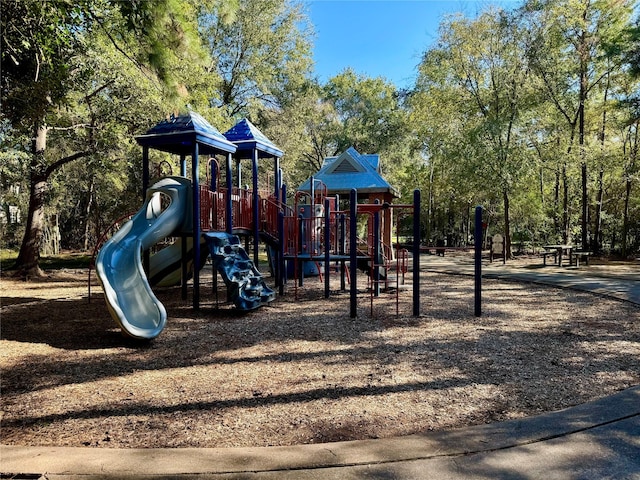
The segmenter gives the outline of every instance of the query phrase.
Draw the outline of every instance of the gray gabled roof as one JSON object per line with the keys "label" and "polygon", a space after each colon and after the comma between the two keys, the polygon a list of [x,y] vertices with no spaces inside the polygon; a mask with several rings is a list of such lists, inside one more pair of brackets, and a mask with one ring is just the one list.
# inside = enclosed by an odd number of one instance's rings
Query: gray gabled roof
{"label": "gray gabled roof", "polygon": [[[338,156],[325,158],[322,167],[313,177],[326,185],[329,194],[347,195],[354,188],[360,193],[389,193],[399,198],[399,192],[386,181],[379,173],[380,163],[378,154],[361,154],[351,147]],[[309,191],[311,178],[306,180],[298,187],[298,191]]]}

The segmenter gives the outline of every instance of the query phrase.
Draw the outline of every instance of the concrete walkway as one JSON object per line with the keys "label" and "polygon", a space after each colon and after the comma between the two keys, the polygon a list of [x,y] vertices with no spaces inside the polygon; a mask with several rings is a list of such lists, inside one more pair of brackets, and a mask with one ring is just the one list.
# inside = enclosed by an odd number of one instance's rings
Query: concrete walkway
{"label": "concrete walkway", "polygon": [[449,431],[414,435],[399,438],[284,447],[209,449],[115,449],[1,446],[0,451],[2,478],[45,479],[197,479],[204,478],[227,479],[323,479],[327,480],[368,479],[602,479],[640,479],[640,387],[635,387],[606,398],[565,410],[524,419]]}
{"label": "concrete walkway", "polygon": [[[325,480],[378,479],[514,479],[640,479],[640,387],[634,387],[609,397],[561,411],[524,419],[442,432],[419,434],[397,438],[287,447],[210,449],[114,449],[0,446],[0,478],[31,479],[221,479],[321,479]],[[586,268],[523,268],[513,264],[495,263],[483,266],[483,277],[547,284],[590,291],[640,304],[640,269],[613,275]],[[428,256],[422,263],[423,270],[473,275],[473,264],[461,258]]]}
{"label": "concrete walkway", "polygon": [[[578,268],[574,266],[559,267],[552,265],[543,267],[541,259],[539,264],[524,263],[516,261],[509,261],[503,264],[501,260],[491,263],[483,261],[482,270],[483,278],[491,278],[544,284],[562,288],[568,288],[595,293],[631,302],[640,305],[640,261],[635,265],[630,265],[623,270],[598,266],[582,266]],[[451,255],[443,257],[432,255],[423,255],[421,259],[421,270],[453,274],[474,275],[473,261],[470,255],[462,256]]]}

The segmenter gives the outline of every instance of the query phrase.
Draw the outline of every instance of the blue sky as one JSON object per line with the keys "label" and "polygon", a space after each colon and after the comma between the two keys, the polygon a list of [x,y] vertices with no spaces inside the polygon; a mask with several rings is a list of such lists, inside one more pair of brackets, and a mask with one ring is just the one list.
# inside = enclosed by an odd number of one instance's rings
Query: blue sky
{"label": "blue sky", "polygon": [[356,73],[374,77],[382,76],[399,87],[411,87],[416,76],[416,67],[420,61],[421,54],[438,38],[438,26],[445,15],[460,12],[471,19],[491,5],[496,5],[506,8],[518,6],[522,3],[518,0],[306,0],[308,13],[316,33],[314,44],[315,73],[323,83],[350,66]]}

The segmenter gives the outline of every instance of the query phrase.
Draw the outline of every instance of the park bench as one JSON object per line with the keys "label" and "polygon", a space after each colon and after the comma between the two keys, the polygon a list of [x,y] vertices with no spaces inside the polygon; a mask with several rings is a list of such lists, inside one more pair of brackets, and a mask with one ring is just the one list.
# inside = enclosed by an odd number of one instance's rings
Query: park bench
{"label": "park bench", "polygon": [[582,259],[587,266],[589,265],[589,258],[592,254],[592,252],[586,251],[573,251],[571,254],[570,264],[574,265],[577,267],[581,266],[580,265],[580,260]]}

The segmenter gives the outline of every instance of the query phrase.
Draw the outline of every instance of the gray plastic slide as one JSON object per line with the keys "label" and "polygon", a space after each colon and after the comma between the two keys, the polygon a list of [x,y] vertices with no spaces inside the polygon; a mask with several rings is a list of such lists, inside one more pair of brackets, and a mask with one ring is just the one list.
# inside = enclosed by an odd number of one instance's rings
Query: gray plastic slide
{"label": "gray plastic slide", "polygon": [[[167,316],[165,308],[152,291],[143,268],[141,252],[147,249],[164,238],[169,236],[181,226],[184,218],[188,217],[188,207],[191,197],[191,180],[179,177],[165,177],[148,189],[145,201],[140,211],[115,234],[101,249],[96,260],[96,269],[111,315],[125,333],[135,338],[144,339],[154,339],[165,327]],[[168,200],[168,205],[162,210],[162,200]]]}

